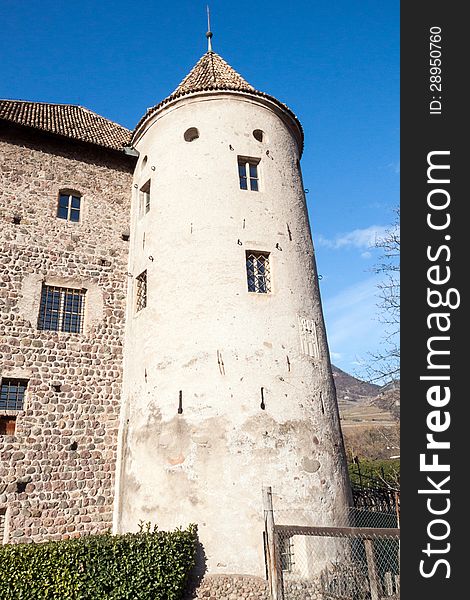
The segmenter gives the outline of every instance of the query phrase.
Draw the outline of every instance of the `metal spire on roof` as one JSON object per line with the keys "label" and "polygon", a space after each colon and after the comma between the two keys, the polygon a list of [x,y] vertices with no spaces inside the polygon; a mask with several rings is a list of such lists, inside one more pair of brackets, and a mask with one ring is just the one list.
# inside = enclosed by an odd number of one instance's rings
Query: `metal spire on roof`
{"label": "metal spire on roof", "polygon": [[210,21],[210,10],[208,5],[207,6],[206,5],[207,11],[208,30],[206,34],[206,37],[208,41],[208,52],[212,52],[212,48],[211,39],[213,35],[211,30]]}

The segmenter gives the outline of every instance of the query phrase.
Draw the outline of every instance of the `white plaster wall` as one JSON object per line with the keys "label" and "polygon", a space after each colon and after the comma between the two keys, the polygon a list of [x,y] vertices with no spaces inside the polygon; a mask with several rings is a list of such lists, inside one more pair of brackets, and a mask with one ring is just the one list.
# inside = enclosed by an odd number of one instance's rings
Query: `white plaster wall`
{"label": "white plaster wall", "polygon": [[[332,523],[347,501],[348,492],[336,401],[329,363],[313,253],[301,177],[296,163],[299,153],[289,118],[271,102],[244,94],[215,93],[182,98],[154,115],[136,146],[140,153],[134,179],[129,272],[135,277],[148,269],[148,305],[135,315],[135,278],[130,278],[125,353],[118,503],[115,510],[115,530],[137,530],[140,518],[166,528],[197,522],[210,573],[264,574],[261,486],[272,485],[277,508],[302,509],[305,522]],[[258,294],[247,292],[245,250],[270,251],[272,293]],[[237,155],[260,158],[260,192],[239,190]],[[316,321],[320,355],[316,360],[301,353],[298,315]],[[151,212],[139,219],[137,190],[151,177]],[[188,144],[182,135],[190,127],[198,127],[200,138]],[[252,135],[254,128],[265,131],[265,141],[259,143]],[[177,414],[180,389],[182,393],[183,414]],[[262,386],[264,390],[265,411],[260,408]],[[139,167],[144,156],[149,156],[144,168]]]}

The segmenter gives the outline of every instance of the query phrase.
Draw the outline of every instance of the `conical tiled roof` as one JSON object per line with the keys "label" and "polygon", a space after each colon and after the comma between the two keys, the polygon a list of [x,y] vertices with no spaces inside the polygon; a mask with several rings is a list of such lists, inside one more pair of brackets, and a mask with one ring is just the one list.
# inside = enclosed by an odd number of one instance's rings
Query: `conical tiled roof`
{"label": "conical tiled roof", "polygon": [[180,95],[196,91],[215,89],[226,89],[244,91],[254,91],[255,89],[216,53],[209,51],[201,57],[201,58],[172,94],[170,98],[178,97]]}
{"label": "conical tiled roof", "polygon": [[300,143],[303,148],[303,131],[300,123],[296,116],[287,106],[268,94],[257,90],[238,73],[221,57],[210,49],[199,60],[186,77],[182,81],[172,94],[155,106],[148,109],[135,128],[133,136],[134,139],[141,126],[149,117],[165,105],[178,98],[192,93],[215,90],[225,91],[246,92],[255,95],[264,97],[274,102],[288,112],[297,124],[301,137]]}

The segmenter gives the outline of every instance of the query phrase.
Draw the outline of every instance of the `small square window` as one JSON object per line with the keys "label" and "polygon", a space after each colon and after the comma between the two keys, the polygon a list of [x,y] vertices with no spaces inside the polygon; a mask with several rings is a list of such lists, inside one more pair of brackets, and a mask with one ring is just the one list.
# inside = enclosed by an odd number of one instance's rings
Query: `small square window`
{"label": "small square window", "polygon": [[139,207],[140,216],[142,216],[149,212],[150,208],[150,195],[151,181],[149,180],[144,184],[140,190],[140,209]]}
{"label": "small square window", "polygon": [[246,251],[246,263],[247,275],[248,291],[258,293],[267,293],[271,292],[270,264],[269,263],[269,253],[263,252]]}
{"label": "small square window", "polygon": [[238,168],[240,189],[244,190],[259,191],[259,172],[258,166],[261,159],[242,157],[238,156]]}
{"label": "small square window", "polygon": [[19,411],[23,410],[25,392],[27,387],[28,381],[24,379],[6,378],[1,378],[0,403],[0,410],[5,411]]}
{"label": "small square window", "polygon": [[60,192],[59,198],[57,216],[59,218],[73,222],[80,222],[80,213],[82,200],[81,196],[76,193],[72,193]]}
{"label": "small square window", "polygon": [[136,312],[138,312],[146,307],[147,303],[147,272],[146,270],[136,277]]}
{"label": "small square window", "polygon": [[61,331],[72,333],[82,333],[83,329],[86,290],[70,288],[64,288],[56,286],[43,285],[42,288],[38,322],[38,329],[43,330]]}

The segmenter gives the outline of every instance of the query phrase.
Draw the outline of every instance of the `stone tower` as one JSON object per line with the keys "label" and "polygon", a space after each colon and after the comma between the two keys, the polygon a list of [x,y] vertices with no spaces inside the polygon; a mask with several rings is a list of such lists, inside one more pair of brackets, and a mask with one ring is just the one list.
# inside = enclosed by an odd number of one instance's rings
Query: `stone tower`
{"label": "stone tower", "polygon": [[136,530],[140,519],[156,523],[163,529],[197,522],[210,573],[264,574],[262,485],[272,485],[277,507],[298,510],[306,521],[332,523],[348,502],[350,492],[317,279],[314,254],[299,163],[303,146],[303,131],[297,118],[285,105],[269,95],[255,90],[216,53],[207,51],[172,95],[147,112],[135,129],[132,144],[139,154],[133,181],[127,322],[125,335],[123,393],[114,526],[116,532]]}

